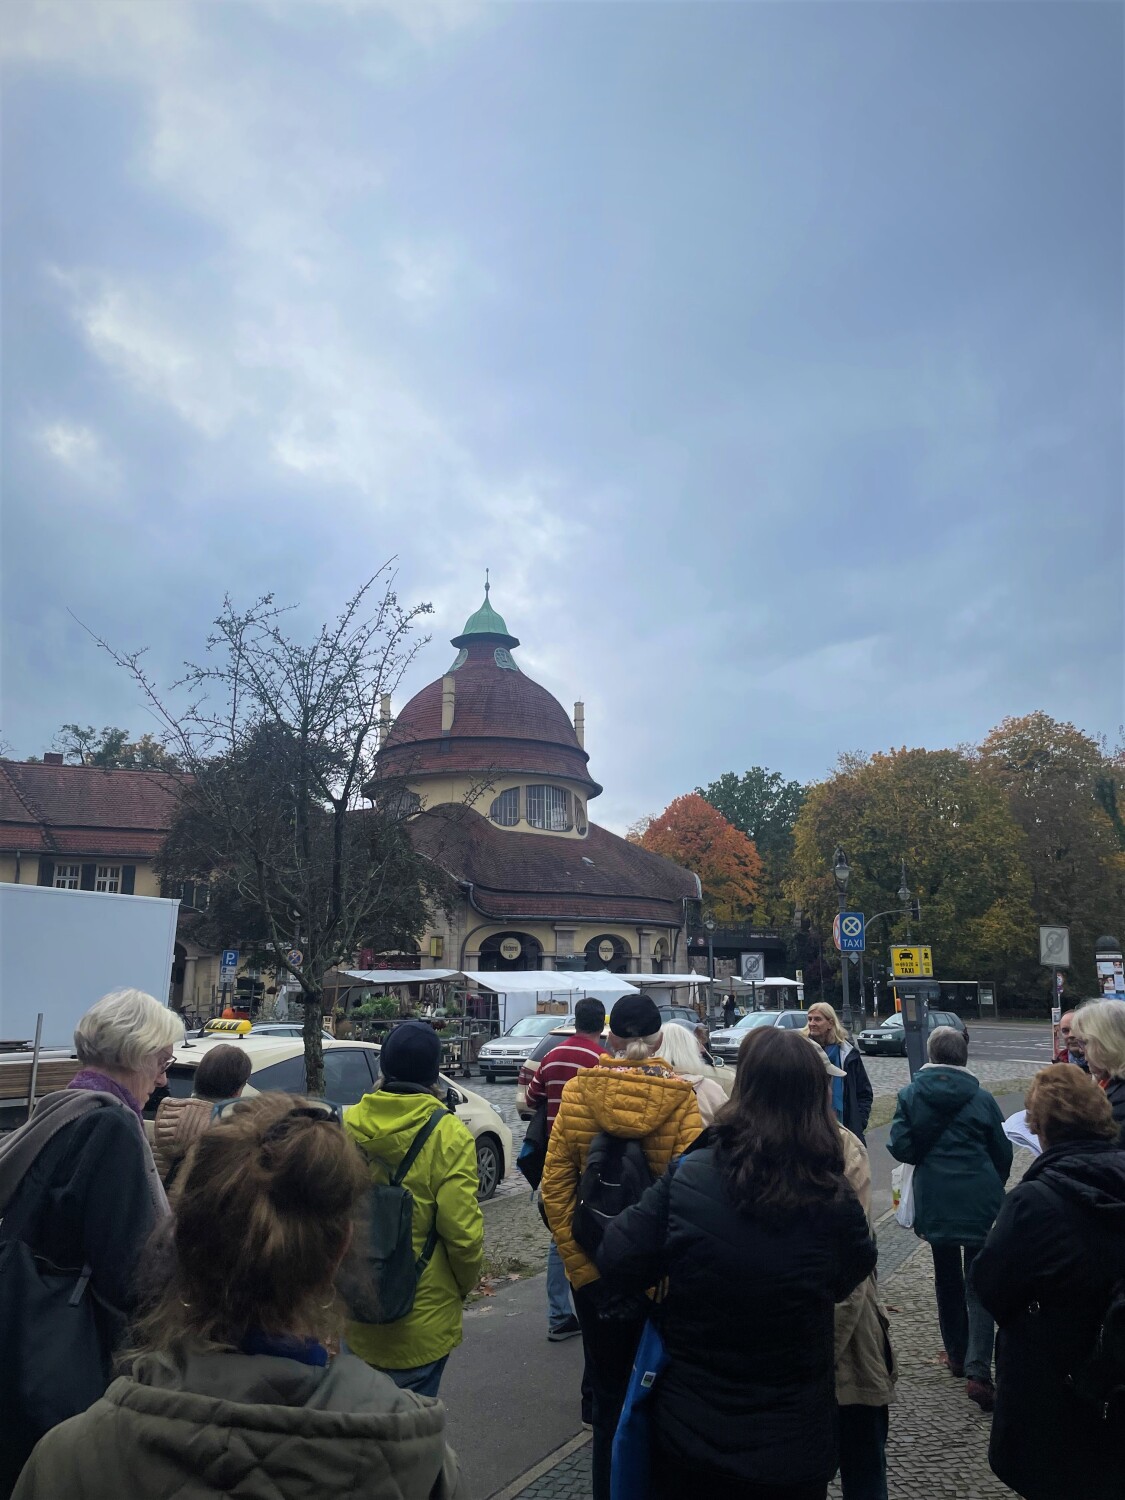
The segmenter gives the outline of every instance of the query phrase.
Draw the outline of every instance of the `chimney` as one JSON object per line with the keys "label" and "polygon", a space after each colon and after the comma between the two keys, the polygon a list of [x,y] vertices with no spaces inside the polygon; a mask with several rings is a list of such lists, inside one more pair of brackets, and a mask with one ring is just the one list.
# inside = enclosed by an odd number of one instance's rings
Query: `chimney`
{"label": "chimney", "polygon": [[584,711],[584,705],[583,701],[579,700],[574,703],[574,728],[579,745],[584,749],[584,736],[585,732]]}
{"label": "chimney", "polygon": [[392,703],[390,694],[381,694],[380,699],[379,724],[379,739],[380,747],[384,747],[390,729],[392,718]]}
{"label": "chimney", "polygon": [[42,759],[42,763],[46,765],[53,765],[60,766],[64,764],[64,754],[57,752],[44,752]]}
{"label": "chimney", "polygon": [[442,702],[441,731],[444,736],[450,734],[454,722],[455,704],[455,677],[451,674],[446,674],[442,680]]}

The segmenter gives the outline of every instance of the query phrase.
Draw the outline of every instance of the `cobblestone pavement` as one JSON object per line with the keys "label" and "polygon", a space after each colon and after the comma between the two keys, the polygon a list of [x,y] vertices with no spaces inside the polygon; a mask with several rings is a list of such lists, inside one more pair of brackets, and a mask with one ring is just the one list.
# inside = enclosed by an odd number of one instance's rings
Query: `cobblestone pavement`
{"label": "cobblestone pavement", "polygon": [[[880,1279],[899,1367],[895,1401],[891,1408],[887,1454],[889,1500],[1012,1500],[1013,1493],[991,1473],[987,1456],[991,1419],[966,1398],[966,1381],[953,1378],[937,1359],[941,1344],[937,1320],[931,1256],[927,1246],[889,1217],[878,1226]],[[556,1464],[536,1472],[521,1489],[517,1483],[502,1493],[504,1500],[587,1500],[589,1493],[589,1443],[567,1449]],[[1010,1185],[1018,1181],[1033,1158],[1029,1152],[1017,1150]],[[838,1481],[829,1488],[829,1500],[841,1500]]]}

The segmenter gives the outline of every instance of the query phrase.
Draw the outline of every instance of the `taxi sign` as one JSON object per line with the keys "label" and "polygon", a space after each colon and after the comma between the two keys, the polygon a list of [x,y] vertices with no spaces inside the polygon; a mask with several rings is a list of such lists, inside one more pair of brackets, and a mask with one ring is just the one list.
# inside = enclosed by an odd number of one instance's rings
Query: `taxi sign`
{"label": "taxi sign", "polygon": [[217,1018],[208,1021],[204,1027],[205,1034],[223,1033],[230,1034],[244,1035],[252,1031],[250,1020]]}
{"label": "taxi sign", "polygon": [[891,946],[892,970],[894,977],[908,978],[933,977],[932,949],[928,946]]}

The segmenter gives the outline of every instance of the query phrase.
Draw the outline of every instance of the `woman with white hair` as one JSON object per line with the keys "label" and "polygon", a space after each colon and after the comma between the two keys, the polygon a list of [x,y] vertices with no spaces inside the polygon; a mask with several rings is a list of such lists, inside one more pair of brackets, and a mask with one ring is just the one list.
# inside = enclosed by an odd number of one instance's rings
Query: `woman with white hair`
{"label": "woman with white hair", "polygon": [[40,1098],[28,1122],[0,1143],[0,1314],[4,1320],[5,1358],[0,1367],[0,1408],[5,1412],[0,1447],[0,1495],[6,1495],[37,1439],[52,1426],[85,1409],[104,1392],[110,1378],[113,1352],[136,1305],[134,1277],[141,1251],[155,1225],[168,1214],[167,1202],[143,1127],[142,1110],[150,1094],[164,1082],[174,1044],[184,1036],[181,1018],[147,994],[128,988],[102,997],[80,1020],[73,1039],[81,1067],[66,1089]]}
{"label": "woman with white hair", "polygon": [[677,1023],[666,1023],[663,1028],[663,1036],[658,1055],[669,1064],[676,1075],[690,1084],[695,1093],[704,1127],[711,1125],[717,1112],[727,1103],[727,1097],[722,1087],[708,1072],[696,1038],[686,1027]]}
{"label": "woman with white hair", "polygon": [[1119,1130],[1119,1145],[1125,1146],[1125,1000],[1106,999],[1090,1001],[1075,1010],[1071,1036],[1083,1043],[1091,1075],[1104,1091],[1111,1105],[1114,1120]]}

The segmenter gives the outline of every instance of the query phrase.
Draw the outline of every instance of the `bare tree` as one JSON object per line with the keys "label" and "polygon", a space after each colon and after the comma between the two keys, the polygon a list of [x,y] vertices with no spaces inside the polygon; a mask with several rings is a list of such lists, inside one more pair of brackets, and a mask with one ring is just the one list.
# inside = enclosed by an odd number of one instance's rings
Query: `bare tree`
{"label": "bare tree", "polygon": [[176,765],[181,801],[163,857],[165,873],[212,880],[215,912],[268,955],[273,968],[300,985],[308,1092],[323,1093],[322,1015],[325,974],[374,938],[420,931],[429,903],[445,899],[445,876],[414,851],[403,821],[413,809],[401,779],[380,778],[376,805],[366,805],[376,773],[384,696],[392,693],[427,637],[417,635],[417,622],[430,605],[401,606],[389,563],[350,597],[335,622],[321,627],[309,645],[295,640],[284,631],[286,611],[267,594],[243,611],[226,598],[200,663],[188,663],[183,677],[164,692],[146,671],[142,652],[122,653],[97,641],[134,678],[163,727],[163,740]]}

